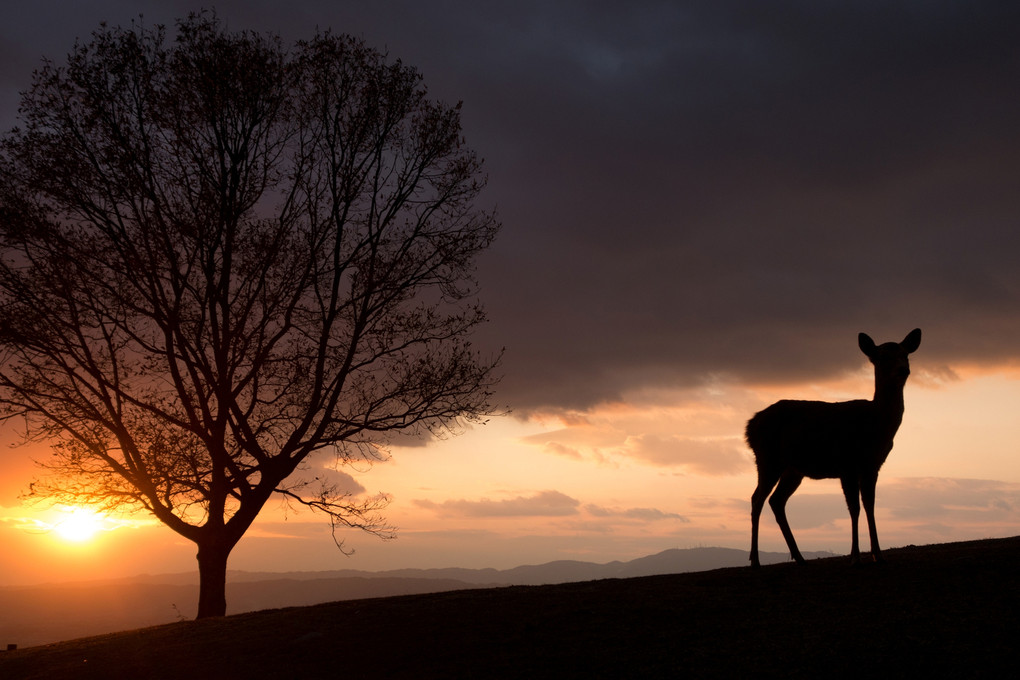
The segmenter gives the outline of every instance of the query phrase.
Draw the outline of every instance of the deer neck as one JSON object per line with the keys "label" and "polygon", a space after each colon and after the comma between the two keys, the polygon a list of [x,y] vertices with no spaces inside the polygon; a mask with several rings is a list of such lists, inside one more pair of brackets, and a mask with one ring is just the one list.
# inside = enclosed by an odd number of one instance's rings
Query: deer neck
{"label": "deer neck", "polygon": [[903,386],[887,382],[877,382],[873,402],[885,421],[894,429],[900,424],[904,411]]}

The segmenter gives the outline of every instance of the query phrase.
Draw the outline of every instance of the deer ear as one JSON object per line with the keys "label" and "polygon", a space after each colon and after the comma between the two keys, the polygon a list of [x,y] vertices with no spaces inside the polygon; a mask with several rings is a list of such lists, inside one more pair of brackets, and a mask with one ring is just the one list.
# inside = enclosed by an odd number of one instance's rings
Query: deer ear
{"label": "deer ear", "polygon": [[908,334],[904,340],[900,343],[901,347],[907,351],[907,353],[911,353],[917,350],[921,341],[921,329],[916,328]]}
{"label": "deer ear", "polygon": [[861,332],[858,337],[860,350],[870,358],[876,347],[874,341],[865,333]]}

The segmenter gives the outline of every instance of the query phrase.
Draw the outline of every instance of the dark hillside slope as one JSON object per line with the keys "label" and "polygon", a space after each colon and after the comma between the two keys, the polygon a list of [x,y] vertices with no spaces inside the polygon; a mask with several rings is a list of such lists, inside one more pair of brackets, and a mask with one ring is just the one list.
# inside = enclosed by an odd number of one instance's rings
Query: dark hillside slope
{"label": "dark hillside slope", "polygon": [[845,557],[764,567],[757,573],[748,568],[545,586],[499,588],[354,601],[252,613],[217,619],[177,624],[0,653],[0,678],[217,678],[499,678],[834,677],[988,677],[993,671],[1016,669],[1020,613],[1020,537],[889,550],[887,564],[850,567]]}

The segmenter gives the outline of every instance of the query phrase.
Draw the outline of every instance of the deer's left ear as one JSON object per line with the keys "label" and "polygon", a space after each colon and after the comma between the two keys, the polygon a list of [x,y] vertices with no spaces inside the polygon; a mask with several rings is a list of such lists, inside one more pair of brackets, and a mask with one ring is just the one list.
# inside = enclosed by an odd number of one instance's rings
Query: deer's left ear
{"label": "deer's left ear", "polygon": [[901,347],[909,353],[916,351],[919,347],[921,340],[921,329],[916,328],[908,334],[904,340],[900,343]]}
{"label": "deer's left ear", "polygon": [[876,347],[875,342],[865,333],[861,332],[859,335],[859,346],[862,352],[870,358],[872,355]]}

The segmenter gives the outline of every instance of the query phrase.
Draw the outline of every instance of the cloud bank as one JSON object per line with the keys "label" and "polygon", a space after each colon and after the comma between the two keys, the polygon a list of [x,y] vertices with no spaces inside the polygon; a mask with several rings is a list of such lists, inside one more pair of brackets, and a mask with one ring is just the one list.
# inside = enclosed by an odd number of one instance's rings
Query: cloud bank
{"label": "cloud bank", "polygon": [[[801,1],[682,3],[647,0],[596,7],[575,1],[517,3],[513,12],[486,3],[338,3],[310,0],[278,6],[224,0],[216,7],[231,29],[271,30],[292,41],[324,27],[353,33],[420,68],[434,97],[462,101],[466,141],[485,158],[490,183],[485,198],[498,207],[505,225],[501,238],[481,262],[479,278],[492,321],[479,339],[485,349],[507,348],[499,397],[519,414],[550,409],[584,409],[648,387],[684,388],[722,374],[744,382],[789,382],[830,377],[862,365],[854,339],[863,329],[879,340],[898,339],[917,325],[926,330],[919,370],[964,362],[1016,362],[1020,351],[1020,196],[1014,181],[1020,174],[1020,40],[1020,5],[999,2],[863,3],[838,4]],[[27,5],[2,10],[0,90],[4,127],[12,123],[18,95],[42,54],[57,58],[102,20],[126,25],[141,12],[147,23],[171,23],[203,3],[108,2],[52,16]]]}

